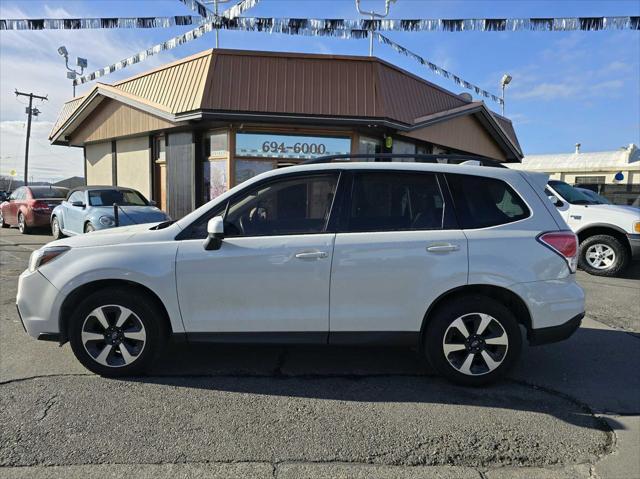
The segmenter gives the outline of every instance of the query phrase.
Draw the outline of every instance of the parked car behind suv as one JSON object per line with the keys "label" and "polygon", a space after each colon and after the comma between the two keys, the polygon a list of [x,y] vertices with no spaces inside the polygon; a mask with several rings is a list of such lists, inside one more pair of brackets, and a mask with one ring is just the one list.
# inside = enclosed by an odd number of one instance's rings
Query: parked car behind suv
{"label": "parked car behind suv", "polygon": [[40,227],[48,227],[51,213],[54,208],[63,201],[69,191],[67,188],[50,186],[24,186],[18,188],[9,196],[8,200],[0,204],[0,225],[4,228],[11,226],[17,225],[21,234],[28,234],[33,228]]}
{"label": "parked car behind suv", "polygon": [[602,204],[561,180],[550,180],[546,190],[547,194],[571,229],[578,235],[580,245],[579,256],[579,264],[580,268],[591,274],[603,276],[616,276],[626,269],[632,259],[640,258],[640,209],[628,206]]}
{"label": "parked car behind suv", "polygon": [[521,329],[531,345],[563,340],[577,329],[584,314],[584,293],[575,280],[577,239],[544,195],[546,176],[500,168],[440,164],[347,162],[303,165],[271,171],[250,179],[174,223],[115,228],[53,242],[32,254],[28,270],[20,275],[17,302],[22,321],[29,335],[62,343],[69,341],[78,360],[90,370],[106,376],[138,374],[148,368],[169,335],[193,342],[267,342],[329,344],[389,344],[416,347],[442,375],[461,384],[480,385],[499,378],[515,363],[522,347]]}
{"label": "parked car behind suv", "polygon": [[[68,196],[51,214],[51,227],[54,238],[59,239],[65,236],[81,234],[112,227],[165,221],[169,219],[168,215],[156,207],[154,202],[150,202],[138,191],[130,188],[107,186],[83,186],[70,191]],[[114,204],[118,205],[115,209]]]}

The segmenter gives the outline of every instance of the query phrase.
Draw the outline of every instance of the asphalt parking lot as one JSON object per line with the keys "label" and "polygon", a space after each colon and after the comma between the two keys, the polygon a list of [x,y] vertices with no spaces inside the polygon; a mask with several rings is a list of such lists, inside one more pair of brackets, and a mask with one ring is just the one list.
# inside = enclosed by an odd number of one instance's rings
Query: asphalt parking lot
{"label": "asphalt parking lot", "polygon": [[578,279],[588,293],[587,317],[579,331],[567,342],[525,349],[520,364],[505,381],[486,389],[469,389],[450,385],[434,375],[413,351],[366,348],[237,347],[172,345],[148,377],[109,381],[90,373],[77,363],[69,347],[35,341],[24,334],[14,307],[18,274],[25,268],[30,252],[52,238],[44,235],[21,236],[13,229],[0,232],[0,477],[247,477],[299,477],[576,478],[640,478],[640,264],[635,264],[623,278],[595,278],[578,271]]}

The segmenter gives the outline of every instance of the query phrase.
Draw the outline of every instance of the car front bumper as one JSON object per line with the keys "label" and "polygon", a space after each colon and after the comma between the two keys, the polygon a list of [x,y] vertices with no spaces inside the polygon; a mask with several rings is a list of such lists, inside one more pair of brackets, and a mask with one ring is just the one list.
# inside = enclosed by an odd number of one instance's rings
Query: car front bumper
{"label": "car front bumper", "polygon": [[627,237],[629,241],[631,251],[631,255],[633,259],[639,259],[640,257],[640,234],[627,234]]}
{"label": "car front bumper", "polygon": [[38,270],[32,273],[27,270],[19,276],[16,303],[21,321],[26,332],[32,337],[40,339],[48,339],[60,336],[58,314],[63,299],[61,294]]}

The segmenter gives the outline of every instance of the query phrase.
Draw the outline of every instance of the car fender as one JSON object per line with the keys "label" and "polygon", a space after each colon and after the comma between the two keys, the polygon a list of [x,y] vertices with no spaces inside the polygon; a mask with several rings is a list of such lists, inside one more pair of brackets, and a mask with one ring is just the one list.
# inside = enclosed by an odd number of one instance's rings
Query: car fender
{"label": "car fender", "polygon": [[54,215],[58,219],[59,225],[62,230],[64,227],[64,208],[62,204],[60,204],[53,209],[50,218],[50,223],[52,223]]}
{"label": "car fender", "polygon": [[[79,287],[98,281],[108,280],[139,284],[150,290],[160,299],[168,314],[173,332],[184,332],[184,327],[178,304],[177,290],[175,282],[175,260],[178,246],[175,241],[164,241],[160,242],[124,244],[105,247],[84,247],[72,248],[58,260],[44,265],[40,269],[41,274],[59,290],[61,298],[65,298]],[[149,251],[153,251],[153,261],[149,260]],[[64,301],[59,301],[60,307]]]}

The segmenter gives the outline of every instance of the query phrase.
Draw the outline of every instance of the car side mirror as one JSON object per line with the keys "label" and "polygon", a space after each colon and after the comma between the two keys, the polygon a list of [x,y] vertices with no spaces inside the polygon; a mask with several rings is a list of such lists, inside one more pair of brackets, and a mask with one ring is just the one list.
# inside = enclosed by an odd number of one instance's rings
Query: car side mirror
{"label": "car side mirror", "polygon": [[554,206],[559,207],[563,206],[563,202],[560,199],[553,195],[549,195],[548,197],[551,202]]}
{"label": "car side mirror", "polygon": [[81,201],[75,201],[70,204],[75,207],[79,207],[84,208],[85,206],[85,204]]}
{"label": "car side mirror", "polygon": [[153,200],[149,200],[148,202],[149,206],[157,206],[157,202]]}
{"label": "car side mirror", "polygon": [[207,230],[208,236],[204,244],[204,249],[209,251],[212,250],[216,250],[220,249],[222,245],[222,241],[224,237],[224,222],[222,216],[217,216],[210,219],[207,224]]}

